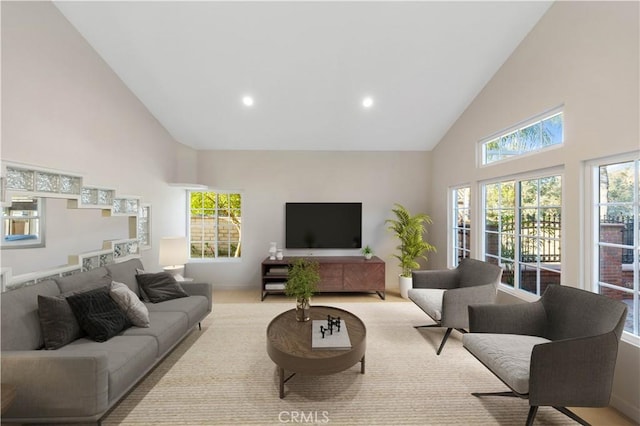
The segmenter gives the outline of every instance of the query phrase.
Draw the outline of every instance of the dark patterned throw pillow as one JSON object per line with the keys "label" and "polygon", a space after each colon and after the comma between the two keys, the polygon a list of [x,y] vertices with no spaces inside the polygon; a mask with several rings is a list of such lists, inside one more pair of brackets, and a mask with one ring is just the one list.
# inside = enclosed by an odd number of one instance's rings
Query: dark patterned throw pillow
{"label": "dark patterned throw pillow", "polygon": [[159,273],[148,273],[135,275],[138,283],[146,295],[152,303],[156,303],[168,300],[184,297],[188,297],[188,295],[182,287],[169,272],[161,272]]}
{"label": "dark patterned throw pillow", "polygon": [[115,301],[110,297],[108,288],[101,288],[68,297],[67,300],[82,330],[85,331],[90,338],[98,342],[102,342],[106,341],[131,325],[124,312],[120,309]]}
{"label": "dark patterned throw pillow", "polygon": [[44,341],[45,349],[50,350],[54,350],[66,345],[81,337],[83,334],[76,318],[67,300],[63,297],[38,295],[38,312]]}

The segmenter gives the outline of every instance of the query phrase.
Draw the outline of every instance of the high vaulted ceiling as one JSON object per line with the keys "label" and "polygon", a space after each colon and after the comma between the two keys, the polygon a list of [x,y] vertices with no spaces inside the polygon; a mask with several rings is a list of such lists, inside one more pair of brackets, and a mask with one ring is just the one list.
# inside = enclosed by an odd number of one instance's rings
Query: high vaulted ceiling
{"label": "high vaulted ceiling", "polygon": [[[405,2],[279,2],[203,1],[197,2],[55,1],[58,8],[177,141],[197,149],[294,150],[431,150],[548,9],[550,2],[485,2],[481,1]],[[253,96],[254,104],[249,107],[241,102],[244,96]],[[366,109],[362,104],[364,97],[370,97],[373,105]]]}

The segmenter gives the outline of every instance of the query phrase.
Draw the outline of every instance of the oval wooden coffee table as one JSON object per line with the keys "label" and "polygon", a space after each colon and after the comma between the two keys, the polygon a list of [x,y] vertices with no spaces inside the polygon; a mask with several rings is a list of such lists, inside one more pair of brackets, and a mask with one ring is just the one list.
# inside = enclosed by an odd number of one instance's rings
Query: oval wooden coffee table
{"label": "oval wooden coffee table", "polygon": [[[278,367],[279,379],[279,397],[284,399],[284,384],[297,373],[313,375],[324,375],[333,374],[347,369],[359,362],[361,363],[361,375],[365,372],[366,326],[358,317],[347,311],[338,308],[323,306],[312,306],[310,312],[310,321],[300,322],[295,319],[295,309],[284,312],[273,319],[267,328],[267,352],[269,356]],[[338,349],[324,350],[312,349],[312,320],[326,320],[327,314],[345,321],[351,343],[351,349]],[[285,370],[292,373],[289,377],[285,379]]]}

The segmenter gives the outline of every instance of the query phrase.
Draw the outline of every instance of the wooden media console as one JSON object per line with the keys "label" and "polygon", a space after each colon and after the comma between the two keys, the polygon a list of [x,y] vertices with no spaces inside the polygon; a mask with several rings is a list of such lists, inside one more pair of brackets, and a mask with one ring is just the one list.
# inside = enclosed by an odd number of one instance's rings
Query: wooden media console
{"label": "wooden media console", "polygon": [[[337,292],[376,292],[380,298],[385,299],[385,262],[374,255],[369,261],[362,256],[313,256],[303,258],[319,263],[320,281],[318,285],[318,293]],[[261,301],[270,293],[284,294],[284,287],[287,279],[288,267],[301,257],[288,256],[280,260],[271,260],[267,258],[261,263]]]}

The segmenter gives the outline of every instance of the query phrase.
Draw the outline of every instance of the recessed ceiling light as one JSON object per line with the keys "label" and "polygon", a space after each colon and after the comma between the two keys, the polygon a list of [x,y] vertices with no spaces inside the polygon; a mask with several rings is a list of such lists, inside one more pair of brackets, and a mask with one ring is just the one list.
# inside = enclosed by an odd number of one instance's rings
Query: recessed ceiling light
{"label": "recessed ceiling light", "polygon": [[254,105],[254,98],[251,96],[250,96],[247,95],[242,98],[242,101],[245,106],[250,107]]}
{"label": "recessed ceiling light", "polygon": [[368,97],[363,98],[362,102],[362,106],[365,108],[370,108],[373,106],[374,102],[372,97],[366,96]]}

